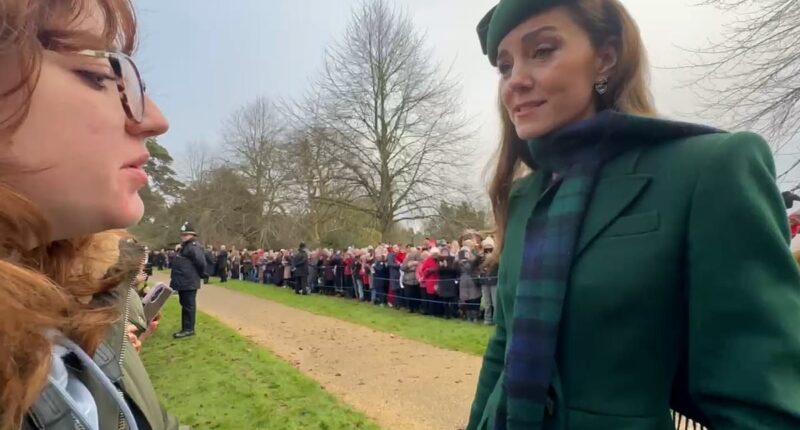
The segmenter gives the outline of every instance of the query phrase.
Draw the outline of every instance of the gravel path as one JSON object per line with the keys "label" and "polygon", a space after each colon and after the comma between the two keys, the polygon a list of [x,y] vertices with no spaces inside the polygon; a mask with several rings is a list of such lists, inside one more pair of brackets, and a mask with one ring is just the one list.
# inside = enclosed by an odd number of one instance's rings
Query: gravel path
{"label": "gravel path", "polygon": [[[465,426],[481,363],[480,357],[442,349],[426,344],[332,318],[317,315],[280,304],[211,285],[205,285],[198,295],[199,308],[272,351],[321,384],[324,388],[372,419],[385,429],[438,430],[460,429]],[[198,337],[202,339],[202,325],[198,329]]]}

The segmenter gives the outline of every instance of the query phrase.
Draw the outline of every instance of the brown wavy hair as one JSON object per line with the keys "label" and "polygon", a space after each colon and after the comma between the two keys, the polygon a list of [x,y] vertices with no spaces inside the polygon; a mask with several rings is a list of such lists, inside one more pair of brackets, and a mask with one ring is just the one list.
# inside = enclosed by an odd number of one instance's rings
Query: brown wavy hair
{"label": "brown wavy hair", "polygon": [[[7,185],[3,178],[14,174],[14,166],[6,161],[0,169],[0,302],[0,430],[18,429],[26,413],[39,395],[49,372],[51,344],[45,334],[46,329],[55,328],[81,345],[87,352],[92,353],[103,338],[110,325],[120,318],[115,307],[94,308],[87,303],[93,297],[107,292],[122,280],[119,274],[105,274],[109,264],[105,246],[98,246],[109,241],[108,235],[101,234],[52,242],[48,241],[49,233],[44,217],[30,200]],[[10,145],[13,132],[25,119],[38,78],[42,55],[45,50],[66,51],[84,49],[107,49],[112,46],[129,53],[134,49],[136,24],[133,9],[128,0],[0,0],[0,67],[5,67],[4,73],[18,78],[0,91],[0,145]],[[76,24],[85,16],[87,9],[96,5],[103,15],[104,27],[101,35],[75,30]],[[32,243],[41,245],[31,249]]]}
{"label": "brown wavy hair", "polygon": [[[580,0],[565,7],[573,20],[587,33],[595,50],[609,42],[615,45],[618,55],[617,63],[608,79],[608,90],[604,95],[595,97],[597,111],[611,109],[625,113],[652,116],[656,114],[648,82],[648,65],[645,50],[638,27],[623,5],[617,0]],[[504,233],[508,216],[510,193],[514,180],[531,173],[531,168],[533,164],[524,141],[517,136],[516,130],[500,100],[498,104],[502,124],[500,144],[493,158],[493,176],[488,187],[495,220],[495,237],[496,245],[489,265],[494,267],[498,264],[504,241]]]}

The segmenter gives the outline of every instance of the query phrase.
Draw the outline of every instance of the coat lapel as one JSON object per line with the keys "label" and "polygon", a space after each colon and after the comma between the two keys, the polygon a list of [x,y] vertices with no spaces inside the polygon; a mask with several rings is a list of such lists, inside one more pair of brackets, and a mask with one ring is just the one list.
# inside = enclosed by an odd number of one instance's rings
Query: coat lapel
{"label": "coat lapel", "polygon": [[[634,149],[609,162],[604,169],[595,190],[583,224],[583,230],[578,240],[575,253],[577,257],[612,223],[623,213],[646,188],[652,178],[648,175],[635,174],[635,166],[641,154],[641,149]],[[510,194],[510,199],[522,199],[527,200],[529,204],[524,205],[528,210],[524,211],[524,219],[515,219],[514,222],[520,222],[524,225],[542,191],[545,180],[544,176],[540,174],[533,174],[518,181]],[[508,214],[512,217],[517,214]]]}
{"label": "coat lapel", "polygon": [[634,150],[621,156],[607,165],[596,187],[583,224],[583,230],[578,240],[575,252],[577,258],[605,229],[623,213],[646,188],[652,178],[648,175],[634,174],[634,168],[640,154],[640,150]]}

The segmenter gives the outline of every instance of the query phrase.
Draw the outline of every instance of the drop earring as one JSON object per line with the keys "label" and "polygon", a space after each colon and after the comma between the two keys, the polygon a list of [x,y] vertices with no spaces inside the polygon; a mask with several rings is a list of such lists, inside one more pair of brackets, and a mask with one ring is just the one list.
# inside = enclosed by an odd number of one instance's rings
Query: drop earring
{"label": "drop earring", "polygon": [[603,95],[607,92],[608,88],[608,80],[604,78],[599,81],[595,83],[594,88],[597,93],[602,96]]}

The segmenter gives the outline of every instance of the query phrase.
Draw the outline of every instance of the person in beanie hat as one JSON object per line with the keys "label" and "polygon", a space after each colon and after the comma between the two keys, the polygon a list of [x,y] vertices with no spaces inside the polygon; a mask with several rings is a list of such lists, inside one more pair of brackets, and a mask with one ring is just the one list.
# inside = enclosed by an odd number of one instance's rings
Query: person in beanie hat
{"label": "person in beanie hat", "polygon": [[477,322],[482,298],[482,290],[479,281],[479,271],[480,255],[477,248],[478,246],[473,239],[464,239],[462,247],[457,254],[456,260],[460,273],[458,283],[459,301],[466,317],[471,322]]}
{"label": "person in beanie hat", "polygon": [[490,236],[481,242],[481,253],[478,264],[479,270],[479,281],[482,293],[484,309],[484,325],[493,325],[495,322],[494,318],[497,302],[497,268],[492,265],[486,263],[490,260],[494,250],[494,239]]}
{"label": "person in beanie hat", "polygon": [[172,264],[170,287],[178,293],[182,309],[181,330],[172,336],[177,339],[195,335],[196,303],[196,296],[206,272],[206,259],[202,245],[196,240],[197,234],[192,225],[187,221],[182,226],[180,230],[181,247]]}
{"label": "person in beanie hat", "polygon": [[467,430],[597,430],[674,428],[672,410],[710,429],[799,429],[800,421],[800,272],[791,254],[785,205],[775,182],[775,168],[769,144],[752,132],[729,133],[707,126],[658,119],[648,87],[646,53],[636,23],[619,0],[502,0],[481,19],[477,30],[482,51],[498,73],[502,133],[490,194],[496,226],[494,263],[499,261],[495,335],[489,340]]}
{"label": "person in beanie hat", "polygon": [[306,244],[301,242],[299,245],[298,250],[292,257],[292,272],[295,282],[294,281],[295,294],[301,294],[305,295],[308,294],[308,290],[307,286],[308,282],[309,269],[308,264],[309,260],[306,248]]}

